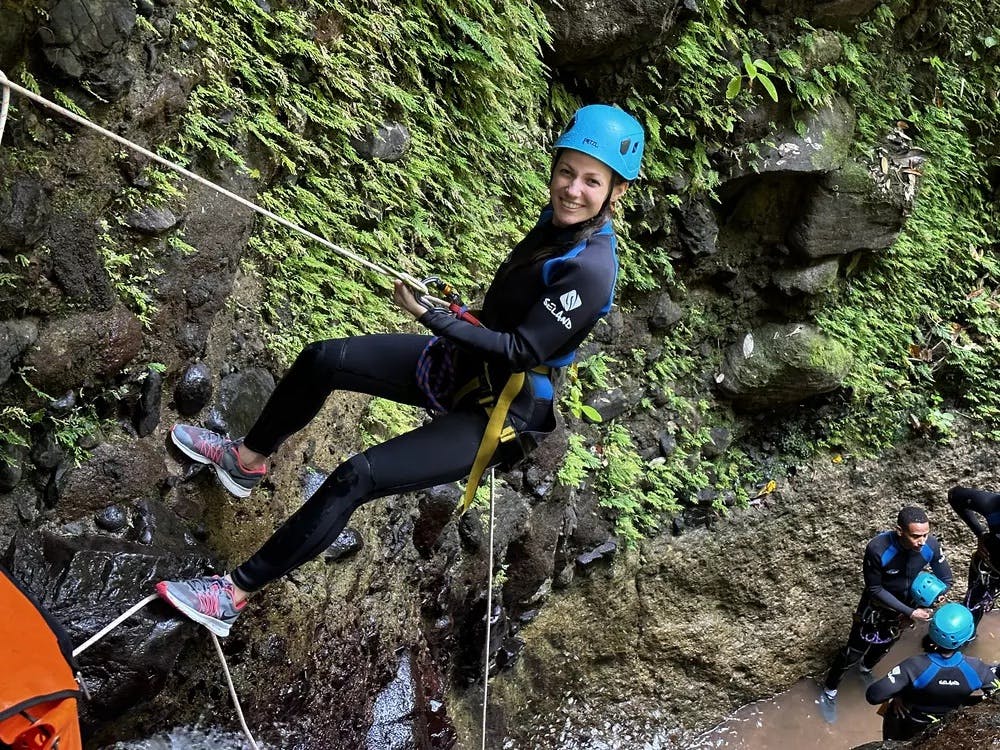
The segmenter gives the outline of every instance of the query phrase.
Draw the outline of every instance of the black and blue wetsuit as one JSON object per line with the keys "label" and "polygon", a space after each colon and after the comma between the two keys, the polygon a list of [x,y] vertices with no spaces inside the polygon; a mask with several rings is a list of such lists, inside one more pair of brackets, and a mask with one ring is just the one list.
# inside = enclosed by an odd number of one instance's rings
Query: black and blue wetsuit
{"label": "black and blue wetsuit", "polygon": [[895,698],[883,713],[883,740],[908,740],[955,708],[978,702],[983,696],[973,694],[980,690],[988,694],[1000,688],[1000,684],[993,668],[976,658],[964,656],[961,652],[931,653],[909,657],[890,671],[887,676],[873,683],[866,691],[866,700],[872,704],[880,704]]}
{"label": "black and blue wetsuit", "polygon": [[[353,512],[365,502],[384,496],[459,480],[468,476],[489,419],[482,402],[484,388],[497,395],[511,374],[547,364],[551,370],[570,363],[577,347],[611,306],[618,271],[617,244],[608,209],[586,223],[562,229],[551,225],[552,210],[547,210],[499,268],[484,299],[479,327],[439,309],[426,312],[419,321],[436,335],[400,334],[370,335],[313,343],[304,349],[274,391],[244,442],[248,448],[268,456],[314,417],[332,392],[341,388],[431,409],[432,402],[418,380],[417,367],[430,347],[448,341],[449,366],[455,370],[450,393],[436,394],[435,401],[446,404],[448,410],[416,429],[359,453],[338,467],[296,513],[291,516],[251,558],[231,573],[235,584],[246,591],[255,591],[318,555],[338,537]],[[508,421],[520,439],[501,444],[490,464],[514,464],[554,428],[554,390],[551,376],[533,372],[510,408]],[[484,384],[471,391],[461,388],[468,379],[483,377]]]}
{"label": "black and blue wetsuit", "polygon": [[[956,486],[948,492],[949,503],[959,516],[974,533],[979,542],[977,549],[971,558],[968,580],[968,586],[964,603],[972,612],[977,626],[984,615],[993,609],[996,599],[1000,593],[1000,494],[981,490]],[[978,517],[985,519],[987,527],[983,527]]]}
{"label": "black and blue wetsuit", "polygon": [[885,531],[873,538],[866,547],[863,562],[863,574],[865,587],[854,615],[854,622],[845,647],[838,652],[825,680],[825,687],[830,690],[836,689],[848,669],[860,660],[864,669],[871,670],[901,636],[901,625],[916,609],[911,594],[911,586],[917,575],[928,566],[950,589],[953,579],[952,572],[942,552],[938,539],[931,534],[919,551],[904,549],[897,531]]}

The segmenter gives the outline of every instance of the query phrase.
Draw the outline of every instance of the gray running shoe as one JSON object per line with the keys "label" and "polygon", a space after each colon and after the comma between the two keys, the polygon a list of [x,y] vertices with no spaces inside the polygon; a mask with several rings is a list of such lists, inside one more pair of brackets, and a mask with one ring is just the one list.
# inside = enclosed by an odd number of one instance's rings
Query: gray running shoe
{"label": "gray running shoe", "polygon": [[825,722],[831,724],[835,723],[837,719],[837,711],[836,696],[830,696],[825,690],[821,690],[819,698],[817,702],[820,707],[820,712]]}
{"label": "gray running shoe", "polygon": [[210,430],[177,423],[171,430],[172,441],[184,454],[195,461],[205,464],[212,464],[221,483],[232,494],[241,498],[248,497],[251,491],[266,474],[266,466],[256,470],[245,469],[240,462],[238,455],[239,441],[229,440]]}
{"label": "gray running shoe", "polygon": [[156,590],[159,596],[195,622],[203,625],[216,635],[222,637],[228,636],[232,625],[245,606],[245,601],[238,605],[233,602],[233,584],[224,578],[217,576],[178,581],[162,581],[156,584]]}

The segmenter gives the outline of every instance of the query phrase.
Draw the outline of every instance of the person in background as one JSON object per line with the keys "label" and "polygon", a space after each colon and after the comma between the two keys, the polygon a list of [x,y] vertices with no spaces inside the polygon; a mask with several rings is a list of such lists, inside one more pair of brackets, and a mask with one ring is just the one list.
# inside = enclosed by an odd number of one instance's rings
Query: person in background
{"label": "person in background", "polygon": [[245,498],[266,474],[266,461],[288,437],[305,427],[337,388],[368,394],[427,408],[435,418],[415,429],[357,454],[336,468],[319,488],[250,558],[224,576],[160,582],[155,588],[162,598],[218,635],[227,635],[250,595],[320,554],[336,540],[356,508],[377,498],[459,480],[489,465],[511,466],[533,449],[555,426],[554,404],[559,371],[573,361],[576,350],[612,305],[618,271],[617,241],[612,220],[616,204],[639,173],[645,132],[636,118],[616,107],[598,104],[580,108],[555,143],[546,205],[535,225],[499,266],[487,292],[478,319],[423,305],[401,281],[395,284],[393,301],[434,335],[401,333],[359,336],[313,343],[305,348],[276,387],[255,424],[243,439],[231,440],[201,428],[176,424],[171,433],[173,442],[190,459],[213,466],[225,489]]}
{"label": "person in background", "polygon": [[928,566],[947,589],[953,582],[952,572],[942,552],[939,540],[931,534],[929,520],[923,509],[907,505],[898,512],[896,530],[885,531],[870,540],[866,547],[862,564],[864,587],[846,644],[837,654],[826,676],[819,700],[822,715],[828,723],[836,721],[836,700],[839,684],[848,670],[857,663],[865,681],[873,680],[872,669],[901,636],[903,624],[930,620],[933,613],[929,606],[919,606],[914,599],[913,585],[920,573]]}
{"label": "person in background", "polygon": [[883,740],[908,740],[958,707],[979,702],[984,696],[1000,688],[995,669],[976,658],[964,656],[960,650],[972,637],[975,627],[972,613],[966,606],[956,603],[948,603],[940,607],[934,614],[923,642],[924,654],[907,658],[882,678],[867,687],[866,700],[872,704],[883,704]]}
{"label": "person in background", "polygon": [[[972,531],[978,541],[978,546],[971,559],[968,577],[968,585],[964,601],[965,606],[972,612],[976,628],[984,615],[992,610],[1000,589],[1000,494],[956,485],[948,492],[949,504]],[[986,522],[985,529],[980,521],[980,515]]]}

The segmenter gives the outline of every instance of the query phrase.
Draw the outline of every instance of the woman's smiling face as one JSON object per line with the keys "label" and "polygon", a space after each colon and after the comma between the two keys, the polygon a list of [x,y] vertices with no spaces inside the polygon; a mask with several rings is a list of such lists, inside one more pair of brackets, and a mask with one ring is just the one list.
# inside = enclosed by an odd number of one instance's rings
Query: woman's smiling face
{"label": "woman's smiling face", "polygon": [[550,200],[553,210],[552,223],[558,227],[565,227],[591,219],[599,213],[606,199],[617,200],[627,187],[627,182],[619,182],[612,190],[613,174],[610,168],[596,159],[581,152],[565,148],[559,155],[549,187]]}

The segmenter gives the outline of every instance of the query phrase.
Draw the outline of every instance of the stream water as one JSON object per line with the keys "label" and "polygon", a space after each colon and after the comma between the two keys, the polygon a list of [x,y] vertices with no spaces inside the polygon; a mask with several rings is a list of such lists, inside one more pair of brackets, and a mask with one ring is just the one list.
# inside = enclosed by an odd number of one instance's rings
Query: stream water
{"label": "stream water", "polygon": [[[838,695],[838,719],[832,726],[822,719],[817,702],[820,687],[815,679],[803,678],[790,689],[771,698],[743,706],[713,729],[698,736],[680,739],[675,732],[666,733],[640,745],[615,741],[613,731],[607,739],[568,739],[559,745],[564,750],[617,750],[626,748],[660,750],[806,750],[813,748],[827,750],[845,750],[869,742],[881,739],[881,719],[864,698],[864,685],[857,671],[850,671],[842,683]],[[102,750],[245,750],[249,746],[241,734],[216,728],[179,727],[152,738],[112,745]],[[965,652],[992,664],[1000,662],[1000,611],[985,617],[979,628],[979,637]],[[906,657],[919,653],[921,640],[926,631],[926,625],[921,625],[907,631],[901,640],[875,668],[876,677],[881,677]],[[397,747],[392,743],[373,743],[370,734],[366,747]],[[261,750],[280,750],[261,743]]]}
{"label": "stream water", "polygon": [[[864,700],[864,685],[859,674],[852,670],[844,679],[837,694],[838,718],[834,724],[827,724],[820,714],[817,699],[820,690],[816,679],[803,679],[786,692],[742,707],[715,728],[683,746],[683,750],[765,750],[822,748],[826,750],[845,750],[869,742],[881,739],[881,717],[876,714],[876,708]],[[967,655],[977,657],[992,665],[1000,661],[1000,612],[993,612],[980,623],[977,640],[964,651]],[[921,652],[920,644],[928,626],[922,625],[910,629],[873,671],[879,679],[903,659]]]}

